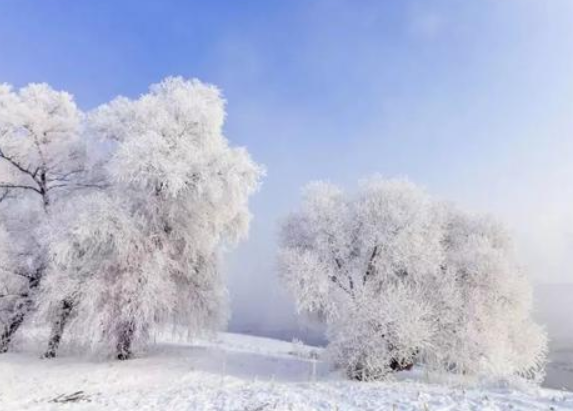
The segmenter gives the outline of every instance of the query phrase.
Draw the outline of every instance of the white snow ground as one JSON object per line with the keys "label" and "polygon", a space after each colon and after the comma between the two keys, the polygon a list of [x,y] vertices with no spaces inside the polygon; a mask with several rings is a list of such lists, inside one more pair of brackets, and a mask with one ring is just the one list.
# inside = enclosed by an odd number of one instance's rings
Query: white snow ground
{"label": "white snow ground", "polygon": [[382,383],[363,383],[347,381],[330,371],[325,363],[316,360],[314,372],[312,359],[319,351],[310,347],[274,340],[235,334],[221,334],[216,342],[180,343],[163,344],[144,357],[125,362],[109,361],[94,361],[69,357],[52,360],[41,360],[29,353],[13,353],[0,356],[0,411],[25,410],[91,410],[95,411],[120,410],[235,410],[239,411],[302,410],[492,410],[573,410],[573,393],[544,389],[530,389],[520,390],[508,388],[473,389],[453,386],[424,383],[422,377],[411,374],[398,381]]}

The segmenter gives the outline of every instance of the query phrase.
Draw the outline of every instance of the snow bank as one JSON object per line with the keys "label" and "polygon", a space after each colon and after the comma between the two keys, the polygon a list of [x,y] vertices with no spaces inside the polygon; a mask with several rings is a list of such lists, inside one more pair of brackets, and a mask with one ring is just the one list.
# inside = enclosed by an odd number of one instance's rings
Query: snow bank
{"label": "snow bank", "polygon": [[234,410],[240,411],[287,410],[492,410],[573,410],[573,393],[541,389],[522,391],[506,388],[484,390],[423,383],[410,374],[402,381],[382,383],[360,383],[343,380],[329,370],[326,364],[312,359],[319,353],[318,349],[276,340],[223,333],[217,341],[191,344],[177,343],[163,344],[145,357],[125,362],[80,360],[76,357],[66,357],[51,361],[41,360],[29,353],[0,355],[0,411],[27,410],[49,411],[54,410],[94,411],[127,410]]}

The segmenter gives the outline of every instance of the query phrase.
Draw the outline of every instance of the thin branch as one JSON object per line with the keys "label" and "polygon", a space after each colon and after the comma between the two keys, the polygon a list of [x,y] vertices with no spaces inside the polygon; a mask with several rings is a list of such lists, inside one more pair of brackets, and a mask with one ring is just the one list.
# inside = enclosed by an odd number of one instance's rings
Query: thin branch
{"label": "thin branch", "polygon": [[22,293],[20,294],[0,294],[0,298],[15,297],[26,298],[28,297],[28,293]]}
{"label": "thin branch", "polygon": [[84,168],[80,167],[81,168],[74,169],[64,173],[56,175],[53,177],[47,177],[46,181],[51,182],[55,182],[53,181],[60,182],[69,181],[70,177],[73,177],[74,175],[82,173],[86,171]]}
{"label": "thin branch", "polygon": [[38,194],[42,194],[41,190],[37,189],[37,188],[25,185],[9,184],[4,183],[0,183],[0,188],[4,188],[9,190],[12,189],[18,189],[31,190],[37,192]]}
{"label": "thin branch", "polygon": [[376,268],[374,263],[378,253],[378,245],[376,245],[373,249],[372,253],[369,259],[366,271],[363,277],[363,284],[365,284],[367,280],[375,274]]}
{"label": "thin branch", "polygon": [[46,192],[47,192],[54,189],[65,188],[67,187],[80,189],[87,188],[92,188],[103,189],[107,188],[111,185],[109,184],[85,183],[71,183],[67,184],[61,183],[62,184],[58,184],[50,186],[46,188]]}
{"label": "thin branch", "polygon": [[341,260],[337,257],[333,257],[338,269],[344,271],[345,274],[348,280],[348,286],[353,295],[354,286],[354,282],[350,273],[346,270],[344,270],[343,264]]}
{"label": "thin branch", "polygon": [[29,280],[31,280],[35,279],[35,276],[24,274],[20,272],[16,271],[14,271],[11,273],[17,276],[25,278]]}
{"label": "thin branch", "polygon": [[0,203],[8,198],[9,198],[10,189],[6,189],[1,195],[0,193]]}
{"label": "thin branch", "polygon": [[353,292],[351,292],[348,288],[343,285],[335,275],[332,275],[328,278],[334,283],[341,289],[349,295],[349,296],[354,297]]}
{"label": "thin branch", "polygon": [[31,171],[20,164],[15,160],[11,157],[5,154],[1,148],[0,150],[0,159],[3,159],[23,173],[27,174],[28,175],[36,182],[35,176],[36,172],[31,172]]}

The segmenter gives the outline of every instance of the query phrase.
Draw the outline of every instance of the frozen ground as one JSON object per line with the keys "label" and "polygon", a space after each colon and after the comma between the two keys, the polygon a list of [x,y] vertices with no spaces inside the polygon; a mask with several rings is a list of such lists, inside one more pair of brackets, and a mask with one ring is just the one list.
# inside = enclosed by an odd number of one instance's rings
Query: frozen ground
{"label": "frozen ground", "polygon": [[458,387],[424,383],[413,374],[399,381],[384,383],[361,383],[346,381],[329,371],[325,363],[317,361],[313,372],[313,356],[320,353],[311,348],[280,341],[234,334],[221,334],[217,342],[192,344],[164,344],[145,357],[125,362],[107,361],[98,362],[69,357],[51,361],[41,360],[28,353],[0,355],[0,411],[21,410],[98,410],[235,410],[240,411],[289,410],[563,410],[573,410],[573,394],[543,389],[518,390],[506,388],[488,389],[466,389]]}

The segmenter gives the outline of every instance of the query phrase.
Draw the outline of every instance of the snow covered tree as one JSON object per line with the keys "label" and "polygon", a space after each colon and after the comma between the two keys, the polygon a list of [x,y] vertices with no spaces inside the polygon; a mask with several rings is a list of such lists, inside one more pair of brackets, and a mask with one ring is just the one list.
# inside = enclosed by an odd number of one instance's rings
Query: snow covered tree
{"label": "snow covered tree", "polygon": [[7,242],[13,243],[14,269],[3,275],[1,286],[11,288],[11,296],[7,302],[0,298],[0,305],[10,306],[1,308],[10,313],[0,332],[0,353],[7,350],[13,335],[18,329],[31,308],[45,268],[45,243],[38,233],[38,227],[45,223],[55,203],[82,185],[85,170],[83,142],[80,136],[82,114],[69,94],[53,90],[47,84],[31,84],[17,91],[6,85],[0,85],[0,210],[8,238]]}
{"label": "snow covered tree", "polygon": [[[438,274],[442,257],[439,232],[440,222],[433,210],[433,203],[426,194],[410,183],[403,181],[387,181],[375,178],[363,183],[359,194],[354,198],[345,196],[339,189],[324,183],[311,184],[306,191],[305,202],[301,211],[290,216],[283,226],[280,265],[283,278],[293,294],[300,311],[321,311],[328,326],[328,334],[331,341],[330,350],[336,361],[345,367],[351,377],[365,379],[379,378],[392,369],[401,369],[410,366],[416,356],[426,345],[432,324],[431,314],[422,301],[423,289],[417,285]],[[412,333],[412,328],[415,322],[418,333]],[[354,344],[360,340],[360,347]]]}
{"label": "snow covered tree", "polygon": [[[364,182],[357,195],[349,196],[330,184],[314,183],[307,188],[302,209],[290,215],[282,226],[279,264],[281,276],[294,297],[299,311],[319,313],[326,323],[330,355],[353,379],[380,379],[393,370],[402,370],[419,361],[432,368],[469,374],[522,375],[537,373],[544,356],[545,336],[531,320],[527,282],[512,260],[508,241],[497,225],[482,222],[491,220],[467,216],[433,199],[422,190],[407,181],[375,177]],[[521,332],[527,341],[520,341],[517,337]]]}
{"label": "snow covered tree", "polygon": [[444,275],[455,288],[457,294],[455,315],[450,317],[449,326],[435,342],[434,360],[442,356],[437,362],[449,370],[469,374],[485,373],[492,376],[518,375],[533,379],[542,378],[547,347],[547,338],[543,330],[531,320],[532,302],[532,291],[529,282],[520,269],[515,259],[511,239],[504,227],[490,217],[465,213],[451,206],[446,206],[444,224]]}
{"label": "snow covered tree", "polygon": [[222,249],[235,243],[247,235],[249,223],[248,198],[258,187],[262,171],[242,148],[232,148],[222,133],[225,112],[223,100],[215,87],[179,78],[169,78],[150,88],[150,92],[135,100],[119,98],[91,113],[89,128],[113,143],[113,153],[106,168],[111,186],[106,193],[85,200],[67,228],[59,233],[55,231],[53,260],[45,286],[43,314],[57,317],[62,308],[58,301],[69,301],[68,323],[66,329],[70,340],[96,351],[112,352],[120,359],[129,358],[135,350],[144,348],[155,331],[169,324],[187,329],[192,334],[213,330],[226,320],[226,292],[218,267],[218,258]]}

